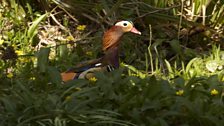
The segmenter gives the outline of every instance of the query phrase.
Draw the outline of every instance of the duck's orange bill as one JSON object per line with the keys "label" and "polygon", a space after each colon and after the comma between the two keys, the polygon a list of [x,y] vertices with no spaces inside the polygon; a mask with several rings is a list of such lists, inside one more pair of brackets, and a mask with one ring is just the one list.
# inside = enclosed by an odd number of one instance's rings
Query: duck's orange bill
{"label": "duck's orange bill", "polygon": [[141,35],[141,32],[139,31],[134,27],[133,27],[130,32]]}

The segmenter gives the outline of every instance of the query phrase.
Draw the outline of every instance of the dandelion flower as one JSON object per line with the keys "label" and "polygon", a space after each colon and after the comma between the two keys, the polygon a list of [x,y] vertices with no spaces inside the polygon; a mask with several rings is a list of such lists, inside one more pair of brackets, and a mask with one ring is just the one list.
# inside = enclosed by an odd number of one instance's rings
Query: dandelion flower
{"label": "dandelion flower", "polygon": [[13,73],[8,73],[7,76],[8,78],[12,78],[13,77]]}
{"label": "dandelion flower", "polygon": [[68,96],[65,98],[67,102],[68,101],[69,101],[73,98],[70,96]]}
{"label": "dandelion flower", "polygon": [[210,91],[210,94],[213,96],[218,95],[219,92],[215,89],[214,89]]}
{"label": "dandelion flower", "polygon": [[86,25],[78,25],[77,28],[77,30],[82,31],[84,31],[86,27]]}
{"label": "dandelion flower", "polygon": [[23,55],[24,54],[23,51],[19,50],[17,50],[15,51],[17,55]]}
{"label": "dandelion flower", "polygon": [[184,94],[184,90],[181,89],[181,90],[176,91],[176,95],[181,96]]}
{"label": "dandelion flower", "polygon": [[74,41],[75,40],[73,36],[70,35],[69,37],[68,35],[66,39],[69,41]]}
{"label": "dandelion flower", "polygon": [[92,56],[93,54],[93,52],[89,51],[88,52],[87,50],[86,55]]}
{"label": "dandelion flower", "polygon": [[95,77],[91,77],[89,80],[89,81],[94,82],[98,81],[97,80],[97,78]]}
{"label": "dandelion flower", "polygon": [[0,44],[1,46],[4,42],[5,41],[0,38]]}

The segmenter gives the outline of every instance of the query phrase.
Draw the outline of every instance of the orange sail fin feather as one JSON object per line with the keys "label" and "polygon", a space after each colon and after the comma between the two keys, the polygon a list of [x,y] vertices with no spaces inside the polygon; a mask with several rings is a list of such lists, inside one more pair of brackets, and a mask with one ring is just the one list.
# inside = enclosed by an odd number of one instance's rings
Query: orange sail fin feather
{"label": "orange sail fin feather", "polygon": [[62,79],[65,82],[71,80],[80,78],[84,78],[89,79],[89,78],[94,76],[94,74],[92,74],[96,71],[108,71],[108,72],[114,69],[119,67],[119,49],[120,40],[124,33],[128,32],[132,32],[132,33],[141,35],[141,32],[140,32],[136,29],[131,21],[119,21],[117,23],[104,33],[103,38],[103,45],[102,49],[104,53],[104,56],[100,58],[88,61],[87,61],[84,63],[79,64],[74,68],[68,70],[68,71],[61,73]]}

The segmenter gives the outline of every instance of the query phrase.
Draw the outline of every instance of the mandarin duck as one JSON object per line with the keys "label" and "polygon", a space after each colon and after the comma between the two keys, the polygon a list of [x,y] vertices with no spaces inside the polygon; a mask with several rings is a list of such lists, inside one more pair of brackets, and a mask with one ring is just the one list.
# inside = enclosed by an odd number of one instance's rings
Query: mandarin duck
{"label": "mandarin duck", "polygon": [[62,81],[66,82],[67,81],[82,78],[89,79],[94,76],[93,72],[98,71],[107,71],[109,72],[115,69],[119,68],[119,49],[120,40],[124,33],[129,32],[130,32],[141,35],[141,32],[140,32],[136,29],[131,21],[119,21],[117,23],[104,33],[103,38],[103,45],[102,49],[104,53],[105,54],[101,57],[97,59],[87,61],[83,63],[78,64],[76,67],[72,68],[65,72],[61,73]]}

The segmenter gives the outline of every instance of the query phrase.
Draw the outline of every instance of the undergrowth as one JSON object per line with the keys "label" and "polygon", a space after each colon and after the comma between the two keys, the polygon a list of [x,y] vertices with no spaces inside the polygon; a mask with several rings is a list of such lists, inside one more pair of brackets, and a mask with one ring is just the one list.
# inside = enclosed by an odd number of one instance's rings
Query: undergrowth
{"label": "undergrowth", "polygon": [[[182,125],[189,126],[220,126],[224,125],[223,84],[224,79],[223,66],[224,54],[220,43],[223,38],[221,29],[223,24],[222,16],[223,8],[222,1],[212,2],[207,6],[209,14],[213,12],[213,16],[207,19],[211,23],[210,27],[205,28],[197,23],[199,17],[193,15],[184,17],[188,11],[181,11],[180,2],[176,6],[172,6],[176,1],[163,2],[159,1],[138,2],[134,1],[129,2],[117,1],[116,3],[105,1],[99,4],[74,1],[68,4],[55,1],[36,2],[37,5],[45,5],[43,6],[34,6],[35,2],[17,1],[11,0],[10,2],[3,0],[0,5],[0,73],[0,125],[6,125],[10,126],[19,125],[45,126],[50,125],[58,126],[75,125],[106,125],[110,126],[114,125],[129,126],[166,126],[171,125],[178,126]],[[62,84],[61,80],[60,73],[80,62],[102,56],[101,47],[101,38],[104,30],[115,21],[118,17],[123,18],[131,17],[134,20],[133,14],[140,19],[135,20],[136,27],[139,27],[143,34],[142,36],[138,37],[127,34],[122,38],[121,53],[121,68],[109,73],[95,73],[95,77],[88,80],[77,79]],[[73,11],[74,16],[62,6],[75,5],[79,11]],[[197,6],[194,14],[200,14],[200,6],[205,3],[197,2],[190,7]],[[175,16],[180,12],[185,20],[183,20]],[[207,23],[203,17],[201,23]],[[158,22],[151,19],[152,17],[158,19]],[[179,27],[179,23],[184,25]],[[165,11],[165,13],[156,13]],[[132,9],[134,5],[136,8]],[[120,8],[122,12],[118,11]]]}

